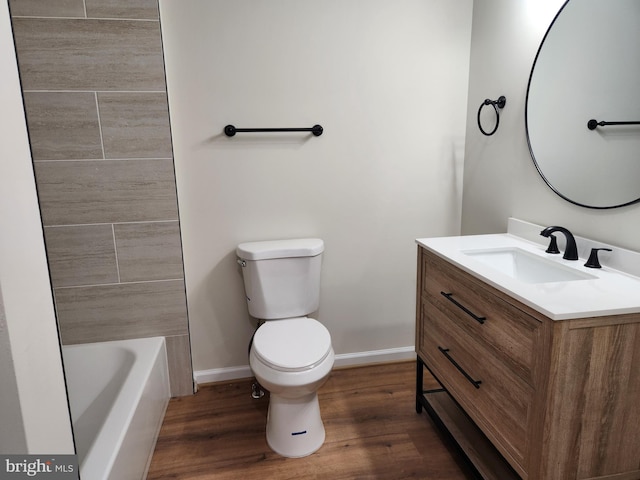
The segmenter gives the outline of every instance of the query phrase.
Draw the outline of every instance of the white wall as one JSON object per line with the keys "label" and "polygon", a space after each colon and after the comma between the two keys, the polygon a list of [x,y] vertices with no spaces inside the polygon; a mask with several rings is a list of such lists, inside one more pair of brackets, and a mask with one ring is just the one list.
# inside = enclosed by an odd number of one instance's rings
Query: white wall
{"label": "white wall", "polygon": [[[463,234],[506,232],[506,219],[511,216],[543,225],[559,224],[569,228],[574,234],[640,251],[640,225],[637,220],[640,204],[611,210],[596,210],[579,207],[563,200],[548,187],[536,171],[527,146],[524,119],[526,89],[532,64],[541,40],[555,14],[564,2],[560,0],[528,0],[515,2],[511,0],[475,0],[474,4],[466,142],[462,228]],[[485,137],[479,132],[476,122],[477,109],[484,98],[496,98],[500,95],[507,96],[507,104],[502,113],[498,132],[493,137]]]}
{"label": "white wall", "polygon": [[[194,366],[195,370],[213,369],[247,364],[247,345],[254,326],[247,313],[240,270],[235,262],[234,247],[242,241],[315,236],[325,239],[321,305],[317,317],[329,328],[338,355],[414,345],[416,237],[459,234],[472,0],[330,0],[321,2],[281,0],[275,2],[194,0],[178,2],[160,0],[161,15],[176,166]],[[221,133],[229,122],[238,127],[302,127],[320,123],[326,132],[319,138],[304,134],[239,134],[230,140]]]}
{"label": "white wall", "polygon": [[0,290],[0,383],[0,412],[2,412],[2,434],[0,434],[0,453],[18,453],[27,451],[27,447],[16,377],[6,320],[1,292]]}
{"label": "white wall", "polygon": [[[0,445],[10,444],[12,437],[18,435],[16,447],[26,444],[27,451],[5,451],[1,453],[66,454],[74,452],[57,332],[44,247],[44,243],[28,141],[8,10],[6,2],[0,2],[0,118],[0,223],[2,230],[0,237],[0,291],[3,297],[4,319],[0,328],[0,346],[3,350],[2,356],[11,356],[12,362],[0,364],[2,379],[14,377],[19,402],[7,395],[0,396],[0,410],[3,420],[0,430]],[[22,417],[25,442],[21,442],[20,433],[7,429],[3,418],[10,416]]]}

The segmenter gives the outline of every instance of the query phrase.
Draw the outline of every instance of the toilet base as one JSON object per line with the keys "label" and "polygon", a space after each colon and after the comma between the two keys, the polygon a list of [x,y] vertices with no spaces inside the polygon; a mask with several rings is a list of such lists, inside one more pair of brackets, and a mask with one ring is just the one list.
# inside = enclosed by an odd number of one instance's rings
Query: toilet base
{"label": "toilet base", "polygon": [[267,442],[272,450],[282,456],[294,458],[307,456],[318,450],[325,441],[325,431],[320,414],[318,398],[316,393],[297,398],[285,398],[272,393],[270,397],[266,431]]}

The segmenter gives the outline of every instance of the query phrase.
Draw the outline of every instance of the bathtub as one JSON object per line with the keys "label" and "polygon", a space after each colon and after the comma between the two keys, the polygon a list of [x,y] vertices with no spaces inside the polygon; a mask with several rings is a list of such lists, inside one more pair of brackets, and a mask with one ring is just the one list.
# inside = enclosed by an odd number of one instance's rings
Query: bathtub
{"label": "bathtub", "polygon": [[63,346],[63,355],[71,415],[81,480],[139,480],[145,478],[149,463],[170,395],[166,351],[163,337]]}

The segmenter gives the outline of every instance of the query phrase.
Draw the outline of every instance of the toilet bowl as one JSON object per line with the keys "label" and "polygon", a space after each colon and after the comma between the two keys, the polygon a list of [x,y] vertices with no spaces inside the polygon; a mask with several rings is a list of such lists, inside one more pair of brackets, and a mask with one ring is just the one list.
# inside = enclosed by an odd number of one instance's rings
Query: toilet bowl
{"label": "toilet bowl", "polygon": [[266,431],[267,442],[271,449],[282,456],[291,457],[301,457],[309,455],[321,447],[325,439],[325,431],[320,412],[317,391],[327,380],[334,363],[334,354],[328,329],[314,319],[305,317],[271,321],[264,324],[256,332],[250,352],[250,366],[257,380],[270,394]]}

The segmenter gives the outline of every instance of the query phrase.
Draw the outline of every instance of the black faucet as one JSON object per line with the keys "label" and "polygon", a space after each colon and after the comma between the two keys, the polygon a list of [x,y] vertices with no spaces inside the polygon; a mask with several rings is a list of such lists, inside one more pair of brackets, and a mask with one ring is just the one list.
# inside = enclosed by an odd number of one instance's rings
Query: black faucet
{"label": "black faucet", "polygon": [[540,235],[547,238],[553,235],[550,235],[555,232],[559,232],[563,233],[566,239],[566,245],[565,252],[563,258],[567,260],[578,260],[578,256],[576,243],[573,234],[567,229],[563,227],[559,226],[550,226],[541,231]]}

